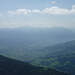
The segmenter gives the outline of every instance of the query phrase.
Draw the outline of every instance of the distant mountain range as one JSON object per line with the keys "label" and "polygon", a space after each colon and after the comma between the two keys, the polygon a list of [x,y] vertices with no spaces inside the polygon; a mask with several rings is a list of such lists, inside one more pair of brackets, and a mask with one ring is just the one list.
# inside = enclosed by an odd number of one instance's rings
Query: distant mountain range
{"label": "distant mountain range", "polygon": [[5,57],[1,55],[0,56],[0,75],[71,75],[69,74],[57,71],[54,69],[50,69],[48,68],[49,69],[40,67],[33,66],[27,63],[26,63],[16,60]]}
{"label": "distant mountain range", "polygon": [[[24,28],[8,29],[0,29],[0,54],[8,57],[23,61],[24,62],[30,63],[35,65],[39,65],[44,67],[48,67],[56,69],[62,71],[73,74],[74,75],[75,75],[75,60],[74,62],[75,56],[75,32],[72,32],[75,30],[70,29],[72,30],[62,27],[54,27],[52,28]],[[70,42],[67,42],[68,41]]]}
{"label": "distant mountain range", "polygon": [[75,33],[71,30],[67,28],[61,27],[45,28],[33,28],[29,27],[31,28],[27,27],[26,28],[22,27],[24,28],[19,28],[11,29],[7,28],[9,29],[4,28],[6,29],[0,29],[0,54],[2,54],[9,57],[22,60],[26,60],[26,61],[32,58],[34,58],[34,55],[36,58],[39,54],[40,56],[39,52],[37,52],[38,50],[49,45],[49,46],[52,45],[65,42],[67,41],[74,40],[75,38]]}
{"label": "distant mountain range", "polygon": [[23,28],[9,29],[0,29],[0,45],[5,45],[6,46],[10,45],[11,46],[16,46],[14,45],[19,46],[23,46],[28,47],[34,45],[39,45],[44,46],[51,45],[63,42],[73,40],[75,39],[75,33],[73,32],[69,29],[62,27],[54,27],[52,28]]}

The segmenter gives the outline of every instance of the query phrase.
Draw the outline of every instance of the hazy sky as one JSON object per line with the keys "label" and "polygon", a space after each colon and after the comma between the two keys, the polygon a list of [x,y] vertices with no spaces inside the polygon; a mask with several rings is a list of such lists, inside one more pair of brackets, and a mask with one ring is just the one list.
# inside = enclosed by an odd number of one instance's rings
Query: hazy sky
{"label": "hazy sky", "polygon": [[58,27],[62,27],[75,28],[75,0],[0,0],[0,27],[13,27],[26,26],[41,27],[53,27],[57,26]]}

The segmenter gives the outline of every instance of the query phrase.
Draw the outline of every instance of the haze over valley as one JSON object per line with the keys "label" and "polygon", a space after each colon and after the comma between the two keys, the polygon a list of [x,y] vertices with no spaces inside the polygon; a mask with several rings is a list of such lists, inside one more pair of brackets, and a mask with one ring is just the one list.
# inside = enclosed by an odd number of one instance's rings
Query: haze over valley
{"label": "haze over valley", "polygon": [[[75,56],[74,57],[75,50],[74,52],[75,46],[75,32],[70,29],[62,27],[58,27],[46,28],[36,28],[30,27],[26,28],[22,27],[24,28],[20,28],[10,29],[4,28],[0,30],[0,54],[5,56],[8,57],[15,59],[20,60],[24,62],[31,63],[31,64],[40,66],[45,67],[54,68],[60,71],[66,72],[67,73],[74,74],[74,70],[75,68],[71,66],[74,66],[74,64],[73,64],[75,61],[73,61]],[[73,70],[68,72],[68,68],[70,71],[71,67]],[[61,62],[62,59],[63,65]],[[63,66],[64,64],[64,68]],[[67,67],[69,66],[69,68]],[[67,65],[68,63],[68,66]]]}
{"label": "haze over valley", "polygon": [[75,0],[67,0],[69,1],[61,0],[36,0],[38,1],[32,0],[11,0],[13,1],[7,0],[0,0],[0,75],[31,75],[29,74],[36,75],[71,75],[75,75]]}

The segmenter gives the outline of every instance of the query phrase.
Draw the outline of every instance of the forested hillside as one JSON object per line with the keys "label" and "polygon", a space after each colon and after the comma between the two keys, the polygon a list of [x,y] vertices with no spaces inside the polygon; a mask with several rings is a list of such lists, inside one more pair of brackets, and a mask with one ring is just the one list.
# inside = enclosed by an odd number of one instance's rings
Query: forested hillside
{"label": "forested hillside", "polygon": [[38,51],[43,54],[45,55],[38,57],[38,58],[33,60],[33,61],[30,62],[33,63],[37,65],[39,65],[45,67],[49,67],[54,68],[58,70],[70,73],[73,75],[75,74],[75,41],[71,41],[67,42],[59,44],[53,46],[49,46],[44,48]]}
{"label": "forested hillside", "polygon": [[11,59],[8,58],[0,55],[0,75],[71,75],[69,74],[57,71],[53,69],[48,69],[50,68],[47,69],[40,67],[33,66],[27,63],[22,62],[17,60]]}

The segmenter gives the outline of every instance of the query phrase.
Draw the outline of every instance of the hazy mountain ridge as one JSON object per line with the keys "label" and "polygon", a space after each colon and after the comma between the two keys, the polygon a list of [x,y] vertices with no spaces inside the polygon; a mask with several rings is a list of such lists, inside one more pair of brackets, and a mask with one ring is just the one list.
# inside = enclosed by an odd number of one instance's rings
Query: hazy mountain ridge
{"label": "hazy mountain ridge", "polygon": [[23,31],[21,27],[21,30],[20,28],[14,29],[4,29],[2,30],[1,28],[0,33],[0,40],[2,44],[4,42],[6,44],[10,44],[10,45],[14,44],[12,45],[17,44],[22,45],[20,44],[24,45],[23,44],[27,46],[32,46],[30,45],[41,43],[39,44],[47,45],[59,43],[72,40],[75,38],[75,33],[74,33],[70,30],[66,28],[60,27],[57,27],[53,28],[46,28],[48,29],[42,28],[28,28],[30,29],[26,28],[28,29],[24,28],[23,27]]}
{"label": "hazy mountain ridge", "polygon": [[[74,55],[75,51],[74,52],[75,48],[75,41],[67,42],[65,41],[67,41],[74,40],[75,38],[75,33],[74,33],[70,30],[66,28],[60,27],[57,27],[53,28],[45,29],[31,28],[26,30],[24,29],[25,30],[19,29],[6,29],[6,30],[4,29],[0,30],[0,54],[5,55],[3,56],[8,56],[8,57],[20,60],[34,64],[38,65],[47,66],[61,70],[62,69],[59,69],[61,65],[61,59],[65,59],[66,56],[67,58],[70,53],[71,57],[73,53]],[[72,68],[73,70],[71,72],[69,71],[70,73],[74,72],[73,69],[74,71],[74,64],[70,64],[73,65],[73,67],[70,66],[70,70]],[[66,64],[70,62],[66,61],[62,64],[64,65],[66,62]],[[65,69],[66,73],[68,70],[66,69]],[[55,44],[56,44],[58,45],[53,45],[54,43]],[[64,43],[62,42],[66,42],[67,43]],[[60,43],[62,44],[59,44],[56,43]],[[63,66],[66,67],[66,66],[67,65]],[[64,71],[63,69],[62,71]],[[59,58],[60,57],[62,58]],[[74,57],[73,58],[74,60]]]}
{"label": "hazy mountain ridge", "polygon": [[24,59],[26,60],[27,58],[31,58],[30,59],[34,57],[34,58],[38,56],[39,54],[40,56],[39,51],[40,49],[44,47],[50,45],[48,46],[55,44],[63,42],[70,40],[71,40],[75,39],[75,34],[69,29],[62,27],[45,28],[24,28],[23,26],[23,28],[7,29],[0,29],[0,53],[9,57],[15,58],[17,59],[21,59],[25,60]]}

